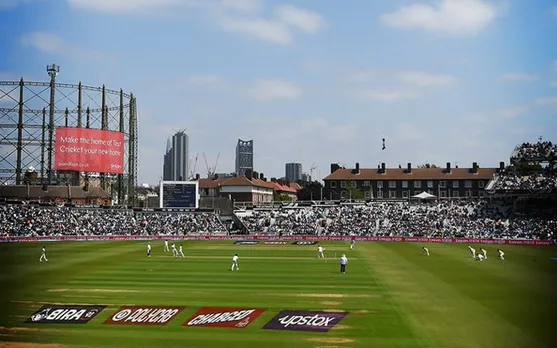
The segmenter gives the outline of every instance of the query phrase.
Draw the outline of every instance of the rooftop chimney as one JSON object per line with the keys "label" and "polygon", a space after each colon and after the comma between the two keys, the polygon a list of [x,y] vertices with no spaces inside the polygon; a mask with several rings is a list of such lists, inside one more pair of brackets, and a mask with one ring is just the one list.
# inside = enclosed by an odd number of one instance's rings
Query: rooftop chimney
{"label": "rooftop chimney", "polygon": [[385,163],[381,163],[381,173],[384,174],[386,173],[386,168]]}
{"label": "rooftop chimney", "polygon": [[259,176],[258,172],[254,171],[252,173],[252,178],[254,179],[258,179],[259,177]]}
{"label": "rooftop chimney", "polygon": [[505,168],[505,164],[502,160],[499,164],[499,168],[500,170],[504,170]]}
{"label": "rooftop chimney", "polygon": [[478,166],[477,162],[473,162],[472,167],[472,173],[477,174],[478,172]]}
{"label": "rooftop chimney", "polygon": [[249,180],[251,180],[253,177],[253,173],[252,169],[246,169],[245,172],[245,177]]}
{"label": "rooftop chimney", "polygon": [[353,172],[354,174],[359,175],[360,173],[360,166],[358,162],[355,164],[355,168]]}
{"label": "rooftop chimney", "polygon": [[448,162],[446,164],[446,173],[449,174],[451,173],[451,164],[452,163]]}
{"label": "rooftop chimney", "polygon": [[331,174],[335,172],[336,170],[340,169],[340,166],[336,163],[332,163],[330,166],[330,172]]}
{"label": "rooftop chimney", "polygon": [[407,163],[407,172],[408,174],[412,173],[412,170],[411,163]]}
{"label": "rooftop chimney", "polygon": [[276,183],[277,181],[277,179],[275,178],[271,178],[271,182]]}
{"label": "rooftop chimney", "polygon": [[195,180],[200,180],[200,174],[198,173],[197,175],[196,173]]}
{"label": "rooftop chimney", "polygon": [[263,181],[265,181],[264,173],[259,173],[259,179]]}

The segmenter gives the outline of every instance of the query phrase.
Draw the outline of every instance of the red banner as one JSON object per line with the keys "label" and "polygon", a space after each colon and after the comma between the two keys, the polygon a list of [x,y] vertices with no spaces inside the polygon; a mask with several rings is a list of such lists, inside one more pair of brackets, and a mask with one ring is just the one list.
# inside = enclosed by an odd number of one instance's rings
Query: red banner
{"label": "red banner", "polygon": [[[187,236],[56,236],[34,237],[0,237],[0,242],[53,242],[76,241],[159,241],[167,240],[172,241],[182,240],[184,241],[193,240],[224,241],[246,240],[277,241],[300,241],[304,240],[311,241],[351,241],[354,237],[320,236],[286,236],[282,237],[268,236],[211,236],[189,235]],[[545,246],[553,245],[552,241],[528,240],[494,239],[443,238],[407,237],[355,237],[355,240],[365,242],[398,242],[421,243],[457,243],[482,244],[532,245]]]}
{"label": "red banner", "polygon": [[61,170],[118,174],[122,174],[124,169],[124,133],[91,129],[58,127],[56,131],[55,162],[55,170]]}

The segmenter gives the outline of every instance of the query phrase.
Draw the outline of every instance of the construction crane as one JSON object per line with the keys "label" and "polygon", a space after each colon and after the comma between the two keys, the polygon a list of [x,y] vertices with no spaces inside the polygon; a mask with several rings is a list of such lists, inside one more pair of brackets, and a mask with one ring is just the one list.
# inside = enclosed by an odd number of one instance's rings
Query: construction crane
{"label": "construction crane", "polygon": [[316,165],[315,167],[315,161],[310,168],[310,175],[312,180],[314,180],[313,175],[313,171],[317,169]]}
{"label": "construction crane", "polygon": [[207,172],[207,177],[209,178],[213,178],[216,172],[218,166],[218,162],[220,157],[220,152],[219,152],[216,159],[214,166],[212,167],[209,166],[205,153],[203,153],[203,156],[205,161]]}
{"label": "construction crane", "polygon": [[190,179],[194,179],[196,173],[195,173],[199,154],[196,154],[195,160],[194,161],[193,168],[192,167],[191,163],[193,160],[193,159],[190,159],[188,166],[188,168],[192,168],[190,172]]}

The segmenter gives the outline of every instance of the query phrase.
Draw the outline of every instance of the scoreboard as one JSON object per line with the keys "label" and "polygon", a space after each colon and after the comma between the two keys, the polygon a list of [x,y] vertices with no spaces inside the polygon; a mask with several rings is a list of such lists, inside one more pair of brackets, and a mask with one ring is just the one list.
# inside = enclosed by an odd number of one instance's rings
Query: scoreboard
{"label": "scoreboard", "polygon": [[160,208],[182,208],[197,209],[199,206],[199,198],[198,181],[162,181],[160,185],[160,191],[159,196],[160,204]]}

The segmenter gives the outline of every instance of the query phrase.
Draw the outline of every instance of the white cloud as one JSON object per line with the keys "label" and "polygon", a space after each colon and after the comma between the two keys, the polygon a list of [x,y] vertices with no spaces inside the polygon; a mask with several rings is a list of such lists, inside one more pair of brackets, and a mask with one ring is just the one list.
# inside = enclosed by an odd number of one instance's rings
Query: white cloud
{"label": "white cloud", "polygon": [[552,96],[550,97],[541,97],[536,99],[534,103],[539,106],[545,106],[550,105],[557,104],[557,96]]}
{"label": "white cloud", "polygon": [[396,125],[395,130],[394,136],[398,139],[403,139],[407,141],[410,140],[422,140],[426,138],[427,134],[423,129],[416,125],[411,123],[405,122],[401,122]]}
{"label": "white cloud", "polygon": [[193,85],[204,86],[209,86],[213,87],[223,85],[224,81],[221,77],[217,75],[208,74],[206,75],[197,75],[191,76],[186,79],[186,83]]}
{"label": "white cloud", "polygon": [[276,79],[271,79],[267,80],[260,80],[256,81],[249,91],[249,95],[255,99],[264,101],[287,100],[293,100],[299,98],[303,93],[303,89],[299,86],[293,83],[284,80]]}
{"label": "white cloud", "polygon": [[395,102],[417,98],[418,96],[416,93],[408,91],[400,90],[367,90],[360,93],[360,96],[364,99],[383,102]]}
{"label": "white cloud", "polygon": [[194,5],[197,3],[201,6],[201,2],[197,0],[93,0],[95,1],[87,0],[67,0],[70,6],[77,9],[88,10],[107,13],[125,14],[134,13],[143,13],[147,14],[151,11],[159,9],[176,7],[182,5]]}
{"label": "white cloud", "polygon": [[496,111],[496,115],[500,118],[507,119],[515,118],[519,116],[523,115],[527,113],[531,110],[531,105],[515,105],[513,106],[505,107],[500,109]]}
{"label": "white cloud", "polygon": [[280,5],[275,8],[275,14],[278,20],[290,26],[310,34],[316,33],[319,30],[325,26],[325,20],[317,13],[302,9],[289,5]]}
{"label": "white cloud", "polygon": [[378,81],[380,73],[376,70],[370,70],[364,70],[353,73],[348,76],[346,80],[347,83],[367,83],[375,81]]}
{"label": "white cloud", "polygon": [[384,25],[402,29],[422,29],[454,36],[466,36],[476,34],[485,28],[494,20],[496,13],[495,8],[483,0],[440,0],[436,6],[421,4],[413,4],[400,7],[397,11],[381,15],[380,20]]}
{"label": "white cloud", "polygon": [[222,19],[219,24],[221,28],[227,31],[243,34],[277,44],[285,45],[290,44],[293,40],[293,36],[286,24],[280,22],[261,19],[244,20]]}
{"label": "white cloud", "polygon": [[538,80],[538,76],[534,74],[514,73],[503,74],[505,75],[501,76],[502,81],[513,82],[529,82]]}
{"label": "white cloud", "polygon": [[247,13],[260,11],[262,7],[262,0],[221,0],[220,2],[223,8],[231,9],[240,12],[245,12]]}
{"label": "white cloud", "polygon": [[406,71],[398,74],[399,79],[406,83],[412,84],[423,87],[432,86],[446,86],[454,84],[457,80],[453,77],[448,75],[433,74],[424,72],[414,71]]}
{"label": "white cloud", "polygon": [[75,45],[66,41],[60,37],[54,34],[46,32],[35,32],[31,33],[25,34],[21,36],[21,43],[23,46],[32,48],[44,54],[61,55],[81,60],[104,61],[112,59],[112,57],[104,53],[98,51],[86,49]]}

